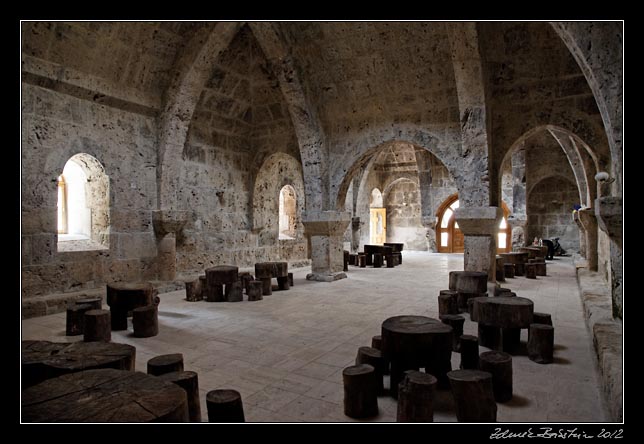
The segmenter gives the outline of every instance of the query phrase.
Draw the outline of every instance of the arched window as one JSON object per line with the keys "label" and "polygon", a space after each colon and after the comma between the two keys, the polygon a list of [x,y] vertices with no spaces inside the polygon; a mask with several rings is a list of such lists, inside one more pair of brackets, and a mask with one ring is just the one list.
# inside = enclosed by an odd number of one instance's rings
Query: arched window
{"label": "arched window", "polygon": [[381,192],[378,188],[374,188],[371,193],[370,206],[370,244],[375,245],[382,245],[386,240],[386,208],[383,207],[383,197]]}
{"label": "arched window", "polygon": [[[452,195],[438,208],[438,223],[436,228],[438,236],[438,252],[460,253],[464,251],[464,236],[459,228],[454,216],[454,210],[459,207],[458,195]],[[499,225],[497,241],[497,253],[503,253],[511,251],[511,246],[509,241],[511,238],[511,228],[507,222],[509,211],[505,203],[502,203],[503,211],[503,217]]]}
{"label": "arched window", "polygon": [[90,155],[82,153],[70,158],[65,165],[62,173],[58,179],[58,229],[58,251],[66,251],[104,249],[109,246],[109,181],[100,162]]}
{"label": "arched window", "polygon": [[290,185],[286,185],[280,190],[279,199],[279,239],[295,239],[296,235],[296,196],[294,188]]}

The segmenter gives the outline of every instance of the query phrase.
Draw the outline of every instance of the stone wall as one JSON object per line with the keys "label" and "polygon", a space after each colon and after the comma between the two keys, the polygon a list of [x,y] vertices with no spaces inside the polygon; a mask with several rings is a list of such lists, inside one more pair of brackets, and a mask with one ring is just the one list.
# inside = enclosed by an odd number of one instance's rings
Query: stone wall
{"label": "stone wall", "polygon": [[421,205],[419,188],[417,183],[407,179],[403,179],[396,182],[388,191],[385,198],[385,205],[387,213],[387,242],[405,243],[405,250],[416,250],[427,251],[426,229],[421,225]]}
{"label": "stone wall", "polygon": [[[157,251],[151,220],[151,213],[156,203],[156,170],[155,123],[151,118],[102,105],[28,84],[23,84],[22,93],[22,220],[22,294],[24,299],[60,292],[69,292],[100,287],[107,281],[153,279],[156,275],[155,260]],[[84,152],[99,161],[109,179],[109,226],[101,229],[109,234],[108,250],[57,252],[57,179],[70,157]]]}

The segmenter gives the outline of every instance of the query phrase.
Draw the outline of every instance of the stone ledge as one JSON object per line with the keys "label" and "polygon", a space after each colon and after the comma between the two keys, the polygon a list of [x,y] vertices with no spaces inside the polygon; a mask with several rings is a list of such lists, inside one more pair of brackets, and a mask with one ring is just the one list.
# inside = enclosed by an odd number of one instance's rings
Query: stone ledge
{"label": "stone ledge", "polygon": [[594,345],[601,377],[602,387],[611,421],[623,422],[623,355],[622,351],[623,333],[623,326],[621,321],[612,317],[611,293],[606,282],[604,282],[597,272],[587,270],[585,260],[576,255],[573,259],[576,269],[577,278],[587,326],[592,333]]}

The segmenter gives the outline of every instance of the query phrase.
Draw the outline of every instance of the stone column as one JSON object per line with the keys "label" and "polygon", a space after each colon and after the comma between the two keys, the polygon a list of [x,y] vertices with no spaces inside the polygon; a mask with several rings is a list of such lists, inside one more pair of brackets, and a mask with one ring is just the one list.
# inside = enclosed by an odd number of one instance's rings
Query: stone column
{"label": "stone column", "polygon": [[351,246],[351,253],[357,253],[359,249],[360,241],[360,235],[361,221],[360,217],[352,217],[351,222],[352,231]]}
{"label": "stone column", "polygon": [[421,217],[421,222],[423,226],[426,230],[426,235],[428,246],[430,252],[438,252],[436,240],[436,217],[434,216]]}
{"label": "stone column", "polygon": [[623,314],[622,310],[623,292],[622,286],[623,272],[623,257],[622,248],[623,226],[623,205],[621,197],[605,196],[595,200],[595,212],[599,228],[607,233],[610,239],[611,271],[611,289],[613,305],[613,316],[621,319]]}
{"label": "stone column", "polygon": [[176,234],[180,233],[187,221],[187,212],[181,211],[155,211],[153,214],[153,226],[157,240],[157,270],[159,280],[174,280],[176,276]]}
{"label": "stone column", "polygon": [[343,236],[346,229],[351,220],[350,212],[322,211],[312,211],[303,213],[303,222],[306,235],[310,238],[311,250],[312,272],[306,276],[307,280],[330,282],[347,277],[343,270]]}
{"label": "stone column", "polygon": [[575,223],[578,227],[579,231],[580,251],[580,255],[585,258],[587,254],[586,245],[586,235],[585,230],[580,220],[580,218],[578,213],[577,211],[574,215],[573,219]]}
{"label": "stone column", "polygon": [[597,244],[598,240],[597,233],[597,219],[593,208],[589,208],[578,210],[579,219],[584,228],[586,236],[586,257],[589,270],[593,271],[597,271],[598,267]]}
{"label": "stone column", "polygon": [[501,208],[497,207],[460,207],[455,210],[455,216],[460,228],[464,235],[464,269],[467,271],[475,271],[488,272],[488,282],[495,282],[496,278],[496,258],[498,226],[503,216],[503,212]]}

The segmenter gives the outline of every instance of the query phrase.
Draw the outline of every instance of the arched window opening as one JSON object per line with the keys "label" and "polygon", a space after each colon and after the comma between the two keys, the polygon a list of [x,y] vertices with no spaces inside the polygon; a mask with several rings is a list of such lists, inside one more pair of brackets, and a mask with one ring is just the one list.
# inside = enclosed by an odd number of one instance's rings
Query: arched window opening
{"label": "arched window opening", "polygon": [[294,188],[290,185],[286,185],[280,190],[279,199],[279,239],[284,240],[291,239],[295,239],[296,235],[296,196]]}
{"label": "arched window opening", "polygon": [[[439,236],[438,252],[460,253],[464,251],[464,236],[457,223],[454,216],[454,210],[459,207],[458,195],[454,195],[449,198],[439,207],[437,228]],[[503,253],[511,251],[511,246],[508,240],[511,239],[511,228],[507,222],[507,218],[510,212],[504,202],[503,205],[503,217],[499,225],[497,241],[497,253]]]}
{"label": "arched window opening", "polygon": [[109,246],[109,178],[105,175],[103,167],[96,159],[89,155],[81,153],[70,158],[65,165],[62,173],[58,178],[57,195],[57,213],[58,251],[75,251],[105,249]]}
{"label": "arched window opening", "polygon": [[370,244],[375,245],[382,245],[386,240],[386,208],[383,207],[383,197],[381,192],[378,188],[374,188],[371,193],[370,206]]}

